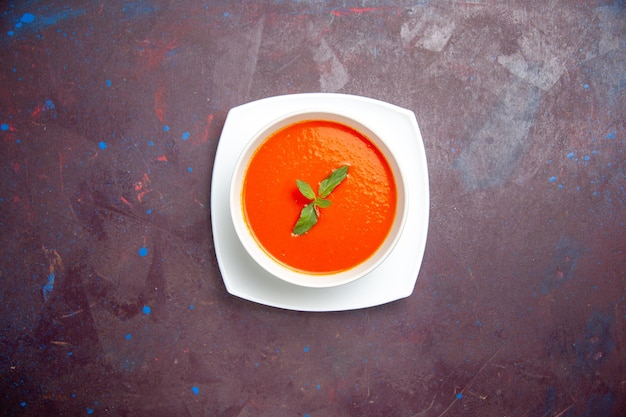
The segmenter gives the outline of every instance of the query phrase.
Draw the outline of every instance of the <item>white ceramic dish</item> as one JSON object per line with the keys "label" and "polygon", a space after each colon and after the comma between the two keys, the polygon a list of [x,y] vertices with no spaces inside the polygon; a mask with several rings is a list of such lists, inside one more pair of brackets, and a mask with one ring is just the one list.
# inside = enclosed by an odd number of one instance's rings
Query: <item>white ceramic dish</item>
{"label": "white ceramic dish", "polygon": [[[336,113],[331,113],[320,110],[305,110],[287,114],[278,118],[261,129],[246,145],[235,167],[230,190],[230,212],[236,233],[246,252],[264,269],[272,275],[289,283],[302,286],[319,288],[343,285],[365,276],[383,262],[396,245],[402,232],[408,211],[407,198],[407,190],[402,167],[397,162],[393,154],[388,148],[380,135],[355,120]],[[329,274],[309,274],[292,269],[276,261],[261,248],[247,226],[242,206],[241,199],[246,171],[252,157],[269,136],[279,130],[294,123],[301,122],[308,120],[323,120],[335,122],[351,127],[365,136],[382,152],[390,166],[396,183],[396,188],[398,197],[397,202],[395,219],[388,236],[379,249],[368,259],[356,266],[347,270]]]}
{"label": "white ceramic dish", "polygon": [[[241,298],[271,306],[300,311],[334,311],[355,309],[383,304],[411,295],[419,272],[426,243],[429,214],[429,196],[428,173],[424,147],[415,116],[411,111],[380,101],[363,97],[339,94],[312,93],[271,97],[242,105],[229,110],[218,146],[213,171],[211,197],[211,210],[214,241],[218,263],[228,292]],[[277,278],[260,267],[248,254],[239,240],[230,217],[229,200],[231,181],[238,158],[254,135],[271,121],[289,113],[315,109],[348,117],[369,127],[381,136],[399,164],[403,167],[404,178],[408,192],[406,196],[409,209],[402,232],[394,248],[379,266],[360,279],[336,287],[316,288],[293,285]]]}

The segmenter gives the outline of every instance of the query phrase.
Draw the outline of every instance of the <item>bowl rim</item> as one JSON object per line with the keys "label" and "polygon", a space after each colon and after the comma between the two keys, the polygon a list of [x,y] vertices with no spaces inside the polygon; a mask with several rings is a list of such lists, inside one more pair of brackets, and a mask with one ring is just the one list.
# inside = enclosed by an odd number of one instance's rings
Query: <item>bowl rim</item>
{"label": "bowl rim", "polygon": [[[409,197],[403,168],[387,144],[388,139],[368,126],[366,122],[340,112],[327,110],[320,108],[309,108],[287,113],[273,119],[256,132],[247,142],[237,159],[231,178],[229,201],[229,208],[231,220],[240,244],[242,244],[248,255],[262,268],[275,277],[291,284],[314,288],[325,288],[347,284],[367,275],[381,264],[394,249],[402,234],[409,209]],[[250,159],[256,151],[274,132],[296,123],[315,120],[320,120],[338,123],[355,130],[369,140],[384,156],[391,169],[395,181],[397,200],[395,219],[387,236],[378,249],[367,259],[348,269],[330,273],[309,273],[292,268],[277,260],[263,248],[254,236],[245,218],[242,200],[243,184]]]}

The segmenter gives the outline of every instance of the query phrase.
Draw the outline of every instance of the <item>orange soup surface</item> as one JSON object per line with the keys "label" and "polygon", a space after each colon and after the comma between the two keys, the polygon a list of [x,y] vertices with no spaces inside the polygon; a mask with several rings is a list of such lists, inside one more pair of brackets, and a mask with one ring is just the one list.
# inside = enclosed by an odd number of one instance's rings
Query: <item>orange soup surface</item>
{"label": "orange soup surface", "polygon": [[[338,123],[314,120],[295,123],[279,130],[268,137],[253,155],[246,172],[242,196],[242,203],[248,227],[261,247],[279,262],[295,270],[317,274],[340,272],[358,265],[373,255],[387,237],[395,217],[397,198],[396,185],[390,166],[378,148],[363,135],[353,129]],[[332,202],[331,207],[319,209],[319,220],[307,233],[297,236],[292,231],[303,207],[310,201],[301,194],[296,185],[296,179],[307,181],[318,192],[319,183],[335,169],[343,165],[349,165],[348,177],[326,198]]]}

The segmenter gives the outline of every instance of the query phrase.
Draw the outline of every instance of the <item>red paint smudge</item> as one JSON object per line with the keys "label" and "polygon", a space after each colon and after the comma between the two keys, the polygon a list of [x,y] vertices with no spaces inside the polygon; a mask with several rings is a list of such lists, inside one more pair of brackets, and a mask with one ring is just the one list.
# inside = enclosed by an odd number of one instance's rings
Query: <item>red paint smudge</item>
{"label": "red paint smudge", "polygon": [[168,160],[166,156],[167,155],[161,155],[156,158],[157,160],[158,161],[163,162],[167,162]]}
{"label": "red paint smudge", "polygon": [[165,89],[163,85],[160,85],[157,89],[155,93],[154,100],[154,111],[160,122],[162,125],[164,122],[164,118],[166,110],[166,105],[164,97],[165,93]]}
{"label": "red paint smudge", "polygon": [[126,204],[126,205],[132,209],[134,208],[132,204],[125,198],[122,195],[120,198],[122,202]]}
{"label": "red paint smudge", "polygon": [[202,143],[207,143],[208,141],[210,129],[213,121],[214,116],[213,114],[209,114],[206,119],[206,121],[202,137]]}
{"label": "red paint smudge", "polygon": [[335,389],[333,387],[329,387],[328,392],[328,397],[331,402],[334,402],[335,400],[336,395],[335,394]]}
{"label": "red paint smudge", "polygon": [[144,173],[142,178],[141,180],[134,183],[134,189],[136,193],[137,191],[137,200],[141,203],[143,199],[150,191],[149,186],[150,180],[147,174]]}
{"label": "red paint smudge", "polygon": [[160,40],[154,41],[150,39],[144,39],[138,43],[137,51],[139,56],[142,60],[140,67],[143,71],[150,71],[161,65],[162,63],[167,57],[172,55],[172,51],[178,48],[178,43],[176,38],[168,42],[162,39]]}
{"label": "red paint smudge", "polygon": [[337,10],[331,11],[331,14],[339,17],[343,15],[356,14],[361,14],[378,11],[383,10],[382,8],[370,7],[366,7],[362,8],[350,8],[346,10]]}
{"label": "red paint smudge", "polygon": [[139,193],[138,192],[137,198],[139,202],[142,202],[143,198],[150,192],[150,190],[146,189]]}
{"label": "red paint smudge", "polygon": [[33,118],[37,118],[38,117],[46,110],[44,105],[39,103],[31,113],[31,117]]}

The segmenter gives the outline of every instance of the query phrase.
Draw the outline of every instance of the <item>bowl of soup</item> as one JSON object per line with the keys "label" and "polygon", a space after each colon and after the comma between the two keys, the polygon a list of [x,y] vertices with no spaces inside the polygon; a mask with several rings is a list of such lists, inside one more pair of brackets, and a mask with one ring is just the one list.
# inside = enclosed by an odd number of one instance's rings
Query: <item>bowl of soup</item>
{"label": "bowl of soup", "polygon": [[408,211],[406,187],[401,168],[386,143],[391,138],[383,138],[362,122],[341,114],[315,110],[308,110],[289,114],[269,123],[251,138],[240,155],[235,167],[230,187],[230,212],[236,235],[250,257],[262,268],[277,278],[295,285],[320,288],[343,285],[363,277],[380,265],[394,248],[402,232]]}

